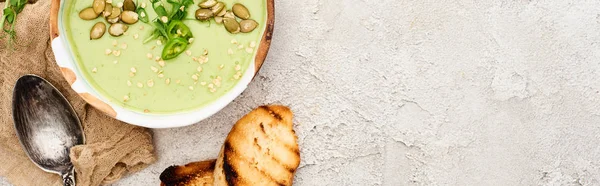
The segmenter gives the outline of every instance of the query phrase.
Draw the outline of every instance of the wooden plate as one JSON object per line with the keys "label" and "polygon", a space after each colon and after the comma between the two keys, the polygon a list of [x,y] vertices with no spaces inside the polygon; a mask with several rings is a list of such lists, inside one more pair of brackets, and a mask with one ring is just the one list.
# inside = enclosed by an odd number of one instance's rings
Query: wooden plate
{"label": "wooden plate", "polygon": [[[267,18],[264,33],[259,43],[255,58],[255,62],[254,66],[250,65],[249,68],[240,80],[241,86],[236,85],[232,90],[210,104],[198,110],[187,113],[179,113],[168,115],[154,115],[150,113],[139,113],[124,108],[105,99],[89,86],[77,68],[65,43],[64,38],[60,37],[59,25],[60,9],[61,0],[52,0],[49,23],[50,27],[51,41],[57,64],[60,68],[63,75],[73,90],[79,94],[86,102],[110,116],[119,120],[135,125],[152,128],[169,128],[190,125],[206,118],[217,112],[227,105],[241,93],[255,76],[263,64],[270,46],[274,25],[274,0],[266,0],[267,12]],[[83,81],[77,79],[79,78],[84,79]]]}

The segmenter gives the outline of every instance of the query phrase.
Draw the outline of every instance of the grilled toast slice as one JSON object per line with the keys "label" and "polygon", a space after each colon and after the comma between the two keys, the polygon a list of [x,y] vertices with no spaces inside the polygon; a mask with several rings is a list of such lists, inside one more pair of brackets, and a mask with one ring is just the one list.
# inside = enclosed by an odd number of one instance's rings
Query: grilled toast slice
{"label": "grilled toast slice", "polygon": [[198,162],[194,162],[187,164],[183,166],[171,166],[166,169],[161,173],[160,178],[161,182],[161,186],[213,186],[213,173],[215,166],[215,159]]}
{"label": "grilled toast slice", "polygon": [[271,185],[292,185],[294,174],[300,162],[300,158],[299,149],[292,121],[293,115],[291,111],[288,107],[277,105],[271,105],[267,106],[262,106],[252,111],[239,120],[233,127],[227,137],[216,162],[214,176],[215,186],[239,185],[237,186],[247,185],[251,186],[258,185],[264,186]]}

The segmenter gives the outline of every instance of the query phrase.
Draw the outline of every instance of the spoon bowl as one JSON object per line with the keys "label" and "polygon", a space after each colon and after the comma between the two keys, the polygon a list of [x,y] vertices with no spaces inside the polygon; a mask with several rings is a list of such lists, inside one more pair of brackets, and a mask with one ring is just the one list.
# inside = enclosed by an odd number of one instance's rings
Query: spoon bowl
{"label": "spoon bowl", "polygon": [[81,124],[75,112],[64,96],[53,86],[49,82],[38,76],[32,75],[25,75],[18,79],[13,91],[13,118],[16,131],[21,144],[29,158],[39,167],[45,171],[62,175],[64,185],[75,185],[74,179],[73,166],[69,157],[70,148],[76,145],[83,144],[85,140]]}

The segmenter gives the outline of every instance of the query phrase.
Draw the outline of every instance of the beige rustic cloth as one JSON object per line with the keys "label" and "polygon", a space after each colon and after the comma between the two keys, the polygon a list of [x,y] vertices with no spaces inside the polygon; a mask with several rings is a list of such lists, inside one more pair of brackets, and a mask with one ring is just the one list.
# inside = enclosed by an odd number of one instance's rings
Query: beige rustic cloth
{"label": "beige rustic cloth", "polygon": [[[140,170],[156,160],[152,139],[152,134],[150,130],[130,125],[117,121],[106,116],[86,103],[73,92],[58,70],[50,45],[48,22],[50,5],[50,0],[45,0],[32,4],[28,4],[22,13],[18,15],[16,29],[18,33],[15,50],[6,48],[6,39],[0,39],[0,176],[5,177],[13,184],[19,186],[61,185],[60,176],[44,172],[35,166],[28,158],[20,146],[13,127],[11,104],[13,85],[22,74],[34,74],[44,77],[57,87],[68,99],[78,114],[84,127],[86,138],[86,145],[77,146],[71,149],[71,159],[76,169],[77,185],[97,185],[111,183],[116,181],[126,174]],[[4,7],[4,3],[0,3],[0,7]]]}

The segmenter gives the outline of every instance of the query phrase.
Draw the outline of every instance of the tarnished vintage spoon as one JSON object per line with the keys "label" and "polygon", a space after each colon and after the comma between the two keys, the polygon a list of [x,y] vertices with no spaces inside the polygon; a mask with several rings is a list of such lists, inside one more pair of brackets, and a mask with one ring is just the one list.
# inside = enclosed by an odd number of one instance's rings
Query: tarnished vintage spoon
{"label": "tarnished vintage spoon", "polygon": [[45,171],[62,175],[64,186],[74,186],[75,184],[73,165],[70,160],[69,155],[70,148],[76,145],[83,144],[85,140],[81,124],[74,110],[62,94],[52,85],[47,81],[40,77],[33,75],[26,75],[19,78],[14,88],[13,97],[13,118],[18,137],[25,151],[31,160],[39,167]]}

